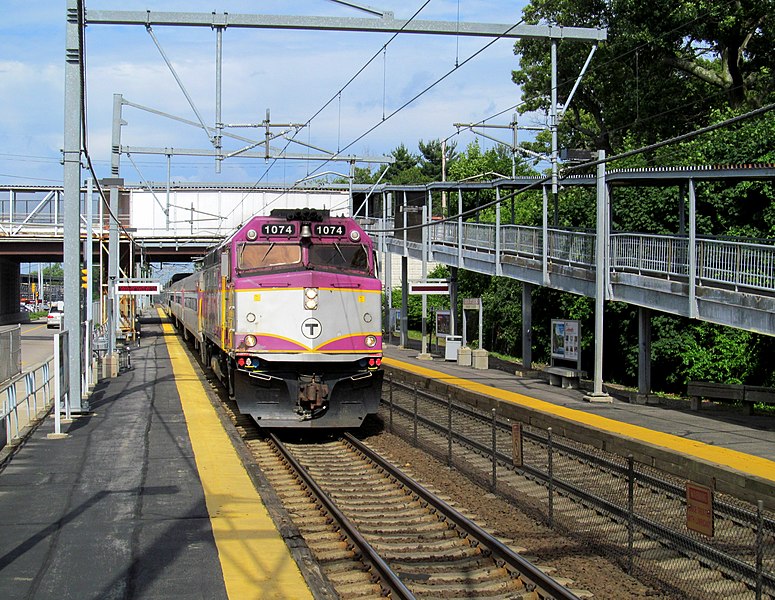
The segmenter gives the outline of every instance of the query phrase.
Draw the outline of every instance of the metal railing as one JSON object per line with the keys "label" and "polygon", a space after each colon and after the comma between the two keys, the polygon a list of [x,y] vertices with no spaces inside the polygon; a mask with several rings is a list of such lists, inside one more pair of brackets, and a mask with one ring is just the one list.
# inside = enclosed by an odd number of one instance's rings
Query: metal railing
{"label": "metal railing", "polygon": [[37,418],[41,410],[48,410],[52,404],[54,396],[54,389],[53,380],[54,373],[53,356],[47,360],[34,366],[27,372],[14,376],[0,388],[0,396],[3,400],[0,412],[0,421],[4,423],[5,433],[4,444],[11,444],[20,437],[25,426]]}
{"label": "metal railing", "polygon": [[[775,293],[775,245],[754,241],[729,240],[703,237],[696,240],[696,268],[695,277],[700,284],[741,287]],[[628,271],[657,277],[686,279],[689,275],[689,239],[685,236],[621,233],[613,233],[611,237],[610,266],[612,271]],[[547,242],[549,262],[594,268],[596,235],[592,232],[549,228]],[[540,261],[543,256],[543,230],[537,227],[506,225],[501,227],[500,252],[505,255],[513,254]],[[497,251],[495,225],[480,223],[462,223],[462,244],[464,248],[489,252]],[[430,242],[458,246],[458,223],[446,222],[435,225],[431,230]]]}

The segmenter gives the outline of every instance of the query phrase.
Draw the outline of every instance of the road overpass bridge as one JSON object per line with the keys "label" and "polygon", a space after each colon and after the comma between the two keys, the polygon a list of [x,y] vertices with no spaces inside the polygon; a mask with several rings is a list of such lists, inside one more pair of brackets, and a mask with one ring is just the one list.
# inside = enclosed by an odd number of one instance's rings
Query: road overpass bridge
{"label": "road overpass bridge", "polygon": [[[249,217],[277,208],[308,206],[348,212],[350,203],[348,186],[327,186],[324,190],[313,187],[290,190],[280,185],[230,184],[192,184],[126,185],[119,190],[117,219],[120,224],[118,251],[121,278],[137,276],[139,267],[148,263],[181,263],[202,256],[208,248],[222,239]],[[26,316],[19,312],[20,282],[20,263],[54,263],[63,261],[64,212],[62,187],[5,185],[0,187],[0,273],[3,283],[0,295],[0,323],[16,322]],[[107,209],[96,192],[91,192],[92,224],[87,223],[88,186],[81,189],[80,238],[84,244],[83,257],[89,251],[86,244],[91,231],[91,251],[96,264],[100,264],[105,287],[110,219]],[[357,199],[361,193],[357,189],[354,194]]]}

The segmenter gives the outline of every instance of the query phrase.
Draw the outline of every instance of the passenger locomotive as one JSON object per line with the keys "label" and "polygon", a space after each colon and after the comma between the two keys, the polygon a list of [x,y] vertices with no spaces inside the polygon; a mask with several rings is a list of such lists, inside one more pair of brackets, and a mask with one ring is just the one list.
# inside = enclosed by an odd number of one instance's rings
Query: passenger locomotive
{"label": "passenger locomotive", "polygon": [[268,216],[255,216],[205,256],[196,272],[171,282],[167,291],[168,313],[185,338],[193,340],[203,363],[212,367],[244,414],[249,414],[263,427],[356,427],[379,408],[382,380],[381,288],[372,240],[352,218],[331,216],[327,210],[300,210],[276,209]]}

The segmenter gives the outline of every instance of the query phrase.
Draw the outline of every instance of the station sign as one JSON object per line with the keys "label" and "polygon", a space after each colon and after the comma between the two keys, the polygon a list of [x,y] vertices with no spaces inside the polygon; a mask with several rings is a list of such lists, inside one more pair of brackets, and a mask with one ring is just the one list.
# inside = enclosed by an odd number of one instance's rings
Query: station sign
{"label": "station sign", "polygon": [[129,281],[121,281],[116,284],[116,293],[119,295],[157,295],[161,293],[161,286],[160,282],[148,281]]}
{"label": "station sign", "polygon": [[464,298],[462,302],[462,306],[464,310],[480,310],[482,306],[481,302],[481,298]]}
{"label": "station sign", "polygon": [[449,295],[449,281],[419,281],[421,282],[410,283],[409,294],[437,294]]}

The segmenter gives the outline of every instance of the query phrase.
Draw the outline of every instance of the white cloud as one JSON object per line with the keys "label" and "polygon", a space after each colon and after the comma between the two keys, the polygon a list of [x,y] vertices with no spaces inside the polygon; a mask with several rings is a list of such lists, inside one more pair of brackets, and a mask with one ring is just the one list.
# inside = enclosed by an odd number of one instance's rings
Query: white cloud
{"label": "white cloud", "polygon": [[[342,33],[227,29],[224,35],[223,89],[222,106],[224,122],[261,122],[270,107],[272,123],[305,122],[390,38],[387,34]],[[0,38],[25,27],[30,36],[0,42],[6,60],[0,63],[0,100],[5,108],[0,115],[0,137],[6,148],[24,148],[25,153],[58,158],[63,126],[64,8],[58,3],[36,3],[8,0],[13,6],[0,30]],[[352,84],[314,120],[310,129],[298,133],[298,140],[334,150],[352,142],[444,74],[488,43],[488,39],[408,35],[400,36],[362,72]],[[90,26],[87,31],[88,124],[90,152],[105,176],[110,157],[113,94],[122,93],[126,100],[196,121],[196,117],[144,27]],[[385,154],[403,142],[414,150],[418,141],[444,137],[454,133],[453,122],[479,120],[517,103],[519,90],[510,82],[510,72],[517,65],[510,42],[502,39],[351,147],[347,153]],[[208,126],[215,123],[215,34],[208,28],[157,27],[153,31]],[[137,146],[209,147],[202,131],[125,107],[122,143]],[[522,2],[504,11],[502,1],[464,2],[434,0],[417,18],[455,21],[459,6],[462,21],[503,22],[518,18]],[[246,13],[365,16],[358,12],[324,0],[289,2],[221,0],[216,10]],[[208,11],[212,8],[175,0],[145,0],[119,3],[115,0],[87,0],[87,10],[133,10]],[[217,179],[211,168],[214,161],[175,157],[173,177]],[[256,178],[269,166],[263,161],[248,162],[234,159],[225,162],[221,179]],[[149,178],[162,180],[166,172],[165,158],[134,156]],[[408,18],[421,3],[408,7],[396,0],[379,2],[399,18]],[[307,168],[304,164],[274,165],[270,177],[286,178]],[[4,164],[0,155],[0,172],[25,171],[18,163]],[[237,129],[234,133],[259,139],[264,130]],[[51,165],[52,176],[61,177],[61,166]],[[136,175],[124,158],[128,180]],[[288,151],[305,152],[302,147],[291,144]],[[240,147],[240,142],[224,142],[229,149]],[[508,123],[509,112],[499,122]]]}

